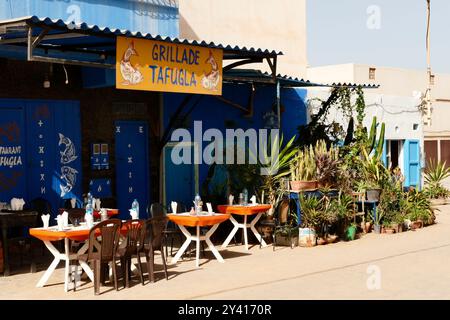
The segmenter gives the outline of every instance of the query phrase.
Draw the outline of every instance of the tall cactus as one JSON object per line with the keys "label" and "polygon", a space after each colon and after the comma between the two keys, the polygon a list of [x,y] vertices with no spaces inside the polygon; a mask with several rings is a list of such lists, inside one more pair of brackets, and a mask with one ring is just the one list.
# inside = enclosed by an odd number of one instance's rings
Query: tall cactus
{"label": "tall cactus", "polygon": [[374,156],[379,159],[381,159],[381,158],[383,151],[385,135],[385,123],[382,123],[380,133],[378,139],[377,138],[377,118],[373,117],[372,123],[369,136],[367,140],[365,148],[367,152],[367,154],[372,154],[370,153],[374,152]]}

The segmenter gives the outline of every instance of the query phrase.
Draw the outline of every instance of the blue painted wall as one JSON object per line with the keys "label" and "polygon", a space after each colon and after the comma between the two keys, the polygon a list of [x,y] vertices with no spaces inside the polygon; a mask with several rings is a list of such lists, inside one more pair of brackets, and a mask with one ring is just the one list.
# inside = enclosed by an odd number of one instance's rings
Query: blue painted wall
{"label": "blue painted wall", "polygon": [[[64,199],[75,198],[81,199],[82,188],[81,151],[81,128],[79,103],[75,101],[23,100],[9,99],[0,99],[0,146],[22,146],[20,154],[3,153],[0,157],[9,158],[20,155],[22,164],[15,164],[11,166],[0,165],[0,201],[9,202],[12,197],[24,198],[27,203],[33,199],[41,197],[49,201],[52,206],[54,216]],[[14,130],[16,123],[19,130]]]}
{"label": "blue painted wall", "polygon": [[[202,96],[199,103],[189,117],[190,132],[193,138],[192,122],[202,120],[203,132],[210,128],[215,128],[221,130],[225,138],[226,122],[233,122],[235,128],[240,128],[244,130],[251,128],[257,129],[264,128],[267,124],[268,118],[264,119],[265,115],[272,110],[276,110],[276,88],[267,86],[257,86],[254,103],[254,112],[252,117],[248,118],[243,116],[243,112],[240,110],[222,102],[211,96]],[[287,142],[292,136],[297,135],[297,127],[302,124],[306,124],[307,118],[305,101],[306,97],[306,90],[302,89],[289,89],[281,89],[282,120],[282,132]],[[223,91],[223,97],[247,108],[251,90],[251,85],[224,84]],[[182,94],[178,94],[164,93],[163,98],[163,119],[164,127],[167,127],[171,116],[182,102],[186,95]],[[207,175],[209,165],[203,164],[199,166],[199,180],[200,188]],[[185,107],[187,111],[192,104],[199,96],[194,96],[190,104]],[[204,148],[208,143],[203,143]]]}
{"label": "blue painted wall", "polygon": [[174,37],[179,36],[178,10],[178,6],[175,1],[167,0],[147,0],[143,1],[133,0],[0,0],[0,19],[2,20],[35,15],[41,17],[49,17],[53,19],[61,19],[68,22],[76,21],[99,26],[151,33]]}

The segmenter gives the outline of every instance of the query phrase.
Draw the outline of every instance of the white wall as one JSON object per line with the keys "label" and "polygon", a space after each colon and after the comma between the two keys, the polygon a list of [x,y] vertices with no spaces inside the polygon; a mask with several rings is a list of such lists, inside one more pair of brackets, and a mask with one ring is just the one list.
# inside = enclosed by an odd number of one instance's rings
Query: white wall
{"label": "white wall", "polygon": [[[181,0],[179,4],[180,20],[180,37],[190,39],[212,41],[226,44],[260,48],[283,51],[284,55],[278,58],[278,73],[305,78],[307,61],[306,40],[306,0],[301,0]],[[263,64],[251,64],[243,68],[261,68],[265,71],[269,70],[267,63]]]}
{"label": "white wall", "polygon": [[[328,83],[337,82],[349,82],[361,84],[376,84],[381,86],[377,89],[372,89],[370,92],[392,96],[399,96],[407,98],[413,98],[416,92],[426,93],[427,84],[427,74],[425,70],[415,70],[359,64],[343,64],[336,65],[308,68],[308,77],[311,81]],[[435,84],[431,86],[431,96],[433,101],[432,124],[430,127],[426,126],[423,129],[426,137],[450,137],[450,74],[435,74]],[[375,76],[375,80],[369,79],[369,68],[376,68]]]}

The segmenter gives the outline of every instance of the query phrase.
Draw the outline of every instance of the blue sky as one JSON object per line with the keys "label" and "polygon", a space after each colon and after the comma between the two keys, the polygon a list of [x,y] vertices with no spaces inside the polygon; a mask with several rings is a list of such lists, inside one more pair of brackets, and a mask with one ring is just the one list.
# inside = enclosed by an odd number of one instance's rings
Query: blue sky
{"label": "blue sky", "polygon": [[[353,62],[359,63],[417,69],[426,69],[426,0],[307,0],[308,62],[310,66],[315,66]],[[431,62],[433,73],[450,73],[450,0],[431,0]],[[372,6],[376,9],[367,13],[368,8]],[[375,12],[379,9],[379,15]]]}

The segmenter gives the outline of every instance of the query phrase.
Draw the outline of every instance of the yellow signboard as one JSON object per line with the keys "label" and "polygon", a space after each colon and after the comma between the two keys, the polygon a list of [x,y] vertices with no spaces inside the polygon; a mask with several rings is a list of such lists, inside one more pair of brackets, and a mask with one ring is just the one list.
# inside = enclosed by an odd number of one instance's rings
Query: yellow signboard
{"label": "yellow signboard", "polygon": [[223,54],[222,50],[150,40],[118,37],[117,42],[116,73],[116,88],[121,89],[155,91],[190,93],[217,95],[222,95],[222,64]]}

